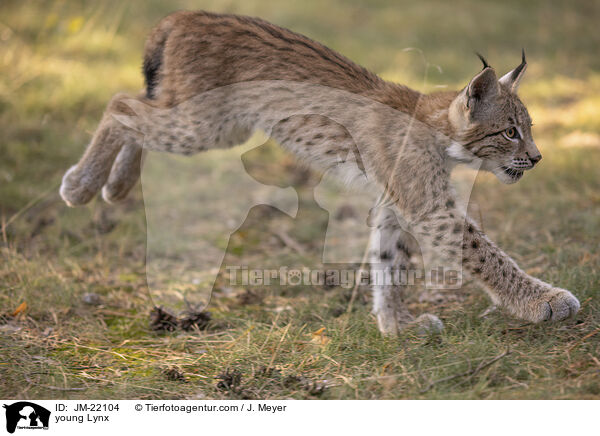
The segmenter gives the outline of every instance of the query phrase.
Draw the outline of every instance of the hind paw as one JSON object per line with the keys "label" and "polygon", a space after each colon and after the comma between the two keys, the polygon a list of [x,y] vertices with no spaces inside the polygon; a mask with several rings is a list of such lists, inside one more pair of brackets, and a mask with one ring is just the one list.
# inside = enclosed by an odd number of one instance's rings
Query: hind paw
{"label": "hind paw", "polygon": [[77,170],[77,166],[73,166],[67,171],[63,177],[59,192],[61,197],[69,207],[73,207],[83,205],[89,202],[94,197],[98,190],[86,179],[85,175],[81,176]]}
{"label": "hind paw", "polygon": [[381,313],[377,314],[377,321],[380,332],[385,336],[395,336],[401,331],[407,329],[415,330],[419,335],[438,334],[443,330],[444,326],[442,322],[437,316],[426,313],[421,315],[415,319],[407,312],[401,311],[392,314],[388,313]]}
{"label": "hind paw", "polygon": [[123,184],[113,183],[108,183],[103,186],[101,193],[103,198],[107,203],[112,204],[118,203],[124,200],[131,189],[135,183],[125,186]]}

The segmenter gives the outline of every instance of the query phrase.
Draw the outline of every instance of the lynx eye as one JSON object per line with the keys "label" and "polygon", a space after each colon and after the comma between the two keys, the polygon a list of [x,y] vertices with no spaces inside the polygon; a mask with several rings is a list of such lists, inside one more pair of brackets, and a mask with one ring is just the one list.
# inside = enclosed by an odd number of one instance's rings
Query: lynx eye
{"label": "lynx eye", "polygon": [[503,133],[506,138],[510,140],[516,140],[520,138],[520,136],[517,130],[513,127],[508,127]]}

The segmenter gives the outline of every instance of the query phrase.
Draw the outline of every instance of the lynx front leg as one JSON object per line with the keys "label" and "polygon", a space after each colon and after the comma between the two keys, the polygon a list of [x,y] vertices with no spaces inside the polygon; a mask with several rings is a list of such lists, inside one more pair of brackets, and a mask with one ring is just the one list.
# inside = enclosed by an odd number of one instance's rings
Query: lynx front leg
{"label": "lynx front leg", "polygon": [[371,278],[373,285],[373,312],[376,316],[379,330],[385,335],[396,335],[402,329],[415,326],[422,332],[432,331],[437,333],[443,329],[443,324],[436,316],[429,314],[424,314],[416,318],[410,314],[403,301],[404,294],[409,283],[411,265],[410,256],[418,250],[411,235],[401,228],[393,211],[387,208],[379,211],[371,237],[370,245],[371,263]]}
{"label": "lynx front leg", "polygon": [[135,115],[128,105],[122,101],[132,98],[123,94],[117,94],[109,103],[102,120],[94,135],[90,144],[78,164],[70,168],[64,176],[60,189],[60,195],[69,206],[78,206],[89,202],[102,187],[108,179],[114,161],[124,145],[128,144],[141,150],[142,140],[140,134],[122,124],[112,116],[117,115]]}
{"label": "lynx front leg", "polygon": [[575,315],[581,306],[578,300],[571,292],[564,289],[558,288],[533,277],[521,270],[514,261],[491,242],[476,225],[473,221],[467,218],[463,244],[465,256],[464,261],[465,268],[485,286],[487,292],[495,303],[507,309],[511,314],[525,320],[536,323],[544,321],[561,321]]}
{"label": "lynx front leg", "polygon": [[[495,304],[507,309],[512,315],[531,322],[552,321],[560,321],[574,315],[579,309],[579,302],[569,291],[555,287],[524,273],[509,256],[492,243],[470,218],[464,216],[452,208],[447,208],[443,211],[420,217],[414,226],[421,247],[426,246],[437,254],[438,265],[448,270],[459,271],[461,263],[465,271],[482,283]],[[447,204],[454,203],[450,200]]]}

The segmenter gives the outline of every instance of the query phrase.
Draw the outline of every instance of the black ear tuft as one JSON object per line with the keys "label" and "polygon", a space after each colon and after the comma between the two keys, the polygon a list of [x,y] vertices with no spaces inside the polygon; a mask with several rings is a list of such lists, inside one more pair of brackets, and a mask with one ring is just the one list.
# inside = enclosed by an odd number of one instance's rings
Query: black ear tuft
{"label": "black ear tuft", "polygon": [[522,49],[522,62],[513,70],[509,72],[500,78],[499,83],[507,87],[511,92],[515,93],[527,67],[527,63],[524,49]]}
{"label": "black ear tuft", "polygon": [[524,49],[522,49],[522,61],[520,65],[512,71],[511,78],[511,82],[516,82],[517,79],[521,74],[525,68],[527,64],[526,61]]}
{"label": "black ear tuft", "polygon": [[476,52],[475,53],[479,58],[483,64],[483,69],[490,67],[486,60],[480,53]]}

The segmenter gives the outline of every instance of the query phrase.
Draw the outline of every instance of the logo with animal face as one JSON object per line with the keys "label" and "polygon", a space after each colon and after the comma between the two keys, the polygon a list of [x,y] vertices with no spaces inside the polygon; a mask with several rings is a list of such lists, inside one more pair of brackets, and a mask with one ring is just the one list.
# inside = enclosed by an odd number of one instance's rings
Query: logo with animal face
{"label": "logo with animal face", "polygon": [[48,429],[51,412],[43,407],[31,402],[22,401],[8,405],[4,405],[6,416],[6,428],[9,433],[14,433],[16,429]]}

